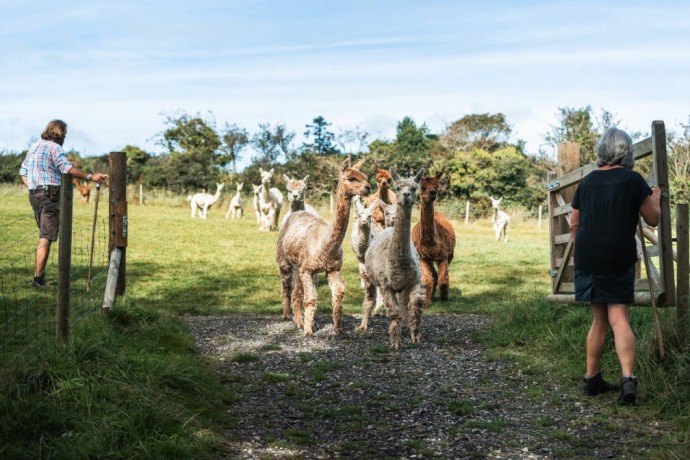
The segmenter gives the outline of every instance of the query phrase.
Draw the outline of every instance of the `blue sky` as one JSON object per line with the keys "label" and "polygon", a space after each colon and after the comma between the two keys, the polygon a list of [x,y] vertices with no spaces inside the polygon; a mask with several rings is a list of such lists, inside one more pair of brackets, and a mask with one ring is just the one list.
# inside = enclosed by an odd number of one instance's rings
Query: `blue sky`
{"label": "blue sky", "polygon": [[[376,138],[393,139],[397,123],[407,115],[438,133],[454,121],[470,113],[503,112],[513,127],[513,140],[525,139],[528,153],[537,153],[560,107],[605,109],[613,113],[624,129],[649,131],[652,120],[663,119],[670,131],[690,120],[690,3],[681,1],[437,1],[197,0],[191,1],[121,0],[117,2],[0,0],[0,150],[20,151],[37,137],[49,119],[60,118],[70,124],[65,146],[89,155],[103,154],[133,144],[155,154],[163,151],[154,141],[165,128],[165,116],[181,112],[215,118],[218,128],[229,122],[256,133],[259,123],[283,124],[297,135],[298,144],[307,124],[320,115],[330,122],[333,133],[356,127]],[[246,164],[254,153],[247,149],[241,162]]]}

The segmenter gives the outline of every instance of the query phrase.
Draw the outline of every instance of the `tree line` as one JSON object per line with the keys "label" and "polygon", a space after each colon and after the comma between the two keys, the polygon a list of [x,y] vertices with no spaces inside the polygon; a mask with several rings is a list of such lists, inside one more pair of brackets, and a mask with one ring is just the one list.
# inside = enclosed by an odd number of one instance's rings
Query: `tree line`
{"label": "tree line", "polygon": [[[432,133],[425,124],[419,125],[409,116],[397,122],[395,139],[370,139],[369,134],[357,128],[334,133],[324,117],[318,116],[305,126],[302,145],[294,145],[295,134],[281,124],[260,123],[256,132],[251,133],[239,125],[226,123],[219,128],[212,116],[192,115],[182,112],[166,116],[164,130],[156,136],[156,142],[165,152],[154,154],[132,145],[126,145],[128,182],[151,188],[160,188],[183,194],[202,189],[211,190],[216,182],[260,184],[259,168],[274,169],[276,183],[280,186],[283,174],[300,178],[309,175],[312,201],[333,192],[337,179],[337,169],[345,154],[354,158],[366,158],[365,166],[373,170],[394,166],[404,176],[424,166],[430,174],[443,173],[442,199],[470,200],[488,207],[489,196],[503,197],[506,206],[517,206],[533,211],[546,201],[545,183],[548,172],[555,169],[554,158],[541,148],[536,154],[526,154],[523,140],[511,141],[512,127],[503,113],[469,114],[451,123],[440,133]],[[544,145],[555,149],[562,142],[578,142],[583,165],[595,160],[595,143],[606,128],[620,125],[611,113],[603,109],[598,114],[589,106],[581,108],[558,108],[557,121],[544,136]],[[676,202],[687,202],[690,183],[690,124],[680,124],[681,134],[669,131],[668,138],[672,196]],[[0,152],[0,182],[19,183],[18,168],[27,152]],[[72,150],[67,156],[83,170],[108,170],[108,156],[84,157]],[[237,172],[237,164],[251,149],[255,154],[243,171]],[[641,132],[630,132],[635,140],[649,135]]]}

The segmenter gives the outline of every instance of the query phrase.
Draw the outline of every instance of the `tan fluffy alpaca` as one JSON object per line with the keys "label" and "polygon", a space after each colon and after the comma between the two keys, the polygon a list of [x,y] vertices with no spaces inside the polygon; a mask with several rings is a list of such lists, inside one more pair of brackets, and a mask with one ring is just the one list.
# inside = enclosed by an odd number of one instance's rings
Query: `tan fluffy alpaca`
{"label": "tan fluffy alpaca", "polygon": [[373,238],[365,255],[365,300],[363,306],[363,318],[359,330],[366,330],[375,293],[379,289],[388,312],[389,323],[389,339],[391,348],[398,349],[400,344],[401,326],[400,321],[407,320],[412,342],[419,343],[421,336],[420,327],[421,315],[424,299],[421,289],[421,276],[419,256],[410,239],[412,206],[416,203],[418,185],[424,173],[424,169],[420,170],[414,178],[404,179],[399,177],[393,168],[391,170],[392,184],[396,192],[398,211],[394,226],[384,230]]}
{"label": "tan fluffy alpaca", "polygon": [[[367,207],[374,203],[379,199],[387,205],[396,204],[396,195],[390,190],[391,180],[391,175],[389,171],[383,169],[379,169],[376,174],[377,185],[378,189],[377,192],[363,199],[366,207]],[[386,227],[383,209],[380,205],[375,207],[372,215],[372,219],[376,227],[380,230]]]}
{"label": "tan fluffy alpaca", "polygon": [[79,180],[75,177],[73,177],[73,183],[74,185],[78,190],[81,196],[80,201],[83,203],[88,203],[90,198],[91,188],[87,185],[82,185]]}
{"label": "tan fluffy alpaca", "polygon": [[[425,306],[429,305],[434,299],[435,288],[439,287],[441,301],[448,301],[449,281],[449,265],[453,258],[456,239],[454,229],[448,220],[441,213],[434,211],[434,204],[437,197],[441,172],[435,176],[424,177],[420,184],[421,211],[420,220],[414,227],[412,231],[412,241],[420,256],[422,275],[422,285],[426,291]],[[438,264],[438,272],[437,272],[434,264]]]}
{"label": "tan fluffy alpaca", "polygon": [[291,306],[296,325],[303,330],[305,336],[313,336],[313,323],[317,305],[317,294],[314,282],[316,274],[320,272],[326,273],[332,296],[332,315],[335,334],[342,332],[342,301],[345,289],[344,281],[340,273],[343,261],[342,243],[346,234],[350,213],[352,197],[369,193],[370,187],[366,175],[358,170],[363,160],[351,167],[349,158],[341,163],[336,196],[336,215],[334,221],[330,223],[305,211],[298,211],[292,214],[282,227],[278,235],[276,260],[280,271],[283,302],[283,316],[288,319]]}

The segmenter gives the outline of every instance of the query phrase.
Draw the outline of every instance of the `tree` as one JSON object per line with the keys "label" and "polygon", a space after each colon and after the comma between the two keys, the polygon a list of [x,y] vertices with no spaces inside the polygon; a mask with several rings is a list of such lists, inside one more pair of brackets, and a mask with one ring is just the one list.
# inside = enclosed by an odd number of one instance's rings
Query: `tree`
{"label": "tree", "polygon": [[303,142],[303,151],[310,152],[319,155],[331,155],[340,153],[338,149],[334,144],[335,139],[335,135],[328,130],[328,128],[331,124],[326,121],[323,116],[319,116],[313,119],[312,125],[306,125],[307,130],[303,133],[306,140],[313,139],[311,143]]}
{"label": "tree", "polygon": [[250,140],[250,144],[254,150],[258,152],[261,156],[258,160],[261,164],[271,165],[277,162],[281,153],[288,159],[292,156],[291,144],[295,134],[287,131],[285,125],[278,125],[272,130],[270,123],[259,124],[260,131],[254,134]]}
{"label": "tree", "polygon": [[430,134],[426,124],[418,127],[412,118],[406,116],[398,123],[393,158],[392,157],[393,164],[397,165],[399,171],[415,172],[422,167],[426,167],[429,163],[427,154],[430,146]]}
{"label": "tree", "polygon": [[679,123],[683,131],[681,136],[671,136],[669,143],[670,150],[669,163],[670,186],[674,203],[688,203],[690,196],[690,118],[687,124]]}
{"label": "tree", "polygon": [[440,137],[440,141],[443,146],[452,151],[459,150],[468,150],[474,148],[482,149],[488,152],[492,152],[507,145],[512,132],[512,128],[507,122],[505,115],[501,113],[493,114],[485,113],[483,114],[473,114],[467,115],[449,125]]}
{"label": "tree", "polygon": [[226,123],[223,131],[221,134],[222,145],[220,149],[222,154],[219,160],[219,163],[224,166],[228,163],[232,163],[233,172],[237,173],[236,164],[240,157],[240,153],[249,143],[249,136],[247,131],[234,124],[231,125]]}
{"label": "tree", "polygon": [[337,142],[341,152],[348,154],[360,154],[365,153],[368,149],[368,144],[367,140],[370,134],[362,130],[357,126],[353,127],[355,128],[342,130],[336,135],[336,142]]}
{"label": "tree", "polygon": [[140,148],[135,146],[128,145],[122,150],[126,153],[127,175],[127,179],[128,183],[143,183],[143,176],[144,168],[151,157],[151,155]]}
{"label": "tree", "polygon": [[581,164],[587,164],[596,160],[595,146],[602,133],[608,128],[617,126],[618,122],[614,121],[613,114],[603,109],[600,117],[596,118],[590,105],[585,107],[577,109],[567,107],[558,109],[559,125],[551,125],[551,132],[546,134],[545,139],[547,143],[557,150],[559,144],[569,142],[574,142],[579,144],[581,160]]}

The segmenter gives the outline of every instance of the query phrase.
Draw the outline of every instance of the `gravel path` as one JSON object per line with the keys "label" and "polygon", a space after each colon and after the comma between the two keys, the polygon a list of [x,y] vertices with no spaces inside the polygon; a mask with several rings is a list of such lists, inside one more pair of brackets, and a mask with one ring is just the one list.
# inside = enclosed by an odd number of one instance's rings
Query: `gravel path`
{"label": "gravel path", "polygon": [[636,419],[635,409],[617,407],[615,394],[587,398],[580,395],[578,378],[560,383],[510,362],[488,358],[486,352],[472,337],[487,330],[490,319],[476,315],[427,315],[422,318],[422,344],[412,346],[405,328],[399,352],[388,350],[387,318],[373,316],[368,333],[356,332],[359,316],[343,316],[343,334],[335,337],[329,315],[318,314],[313,338],[304,338],[292,323],[277,316],[239,316],[187,317],[201,354],[209,356],[216,370],[238,392],[238,400],[228,407],[228,421],[225,432],[231,459],[297,459],[364,458],[378,459],[469,458],[535,459],[548,458],[645,458],[652,454],[647,448],[663,429],[654,421]]}

